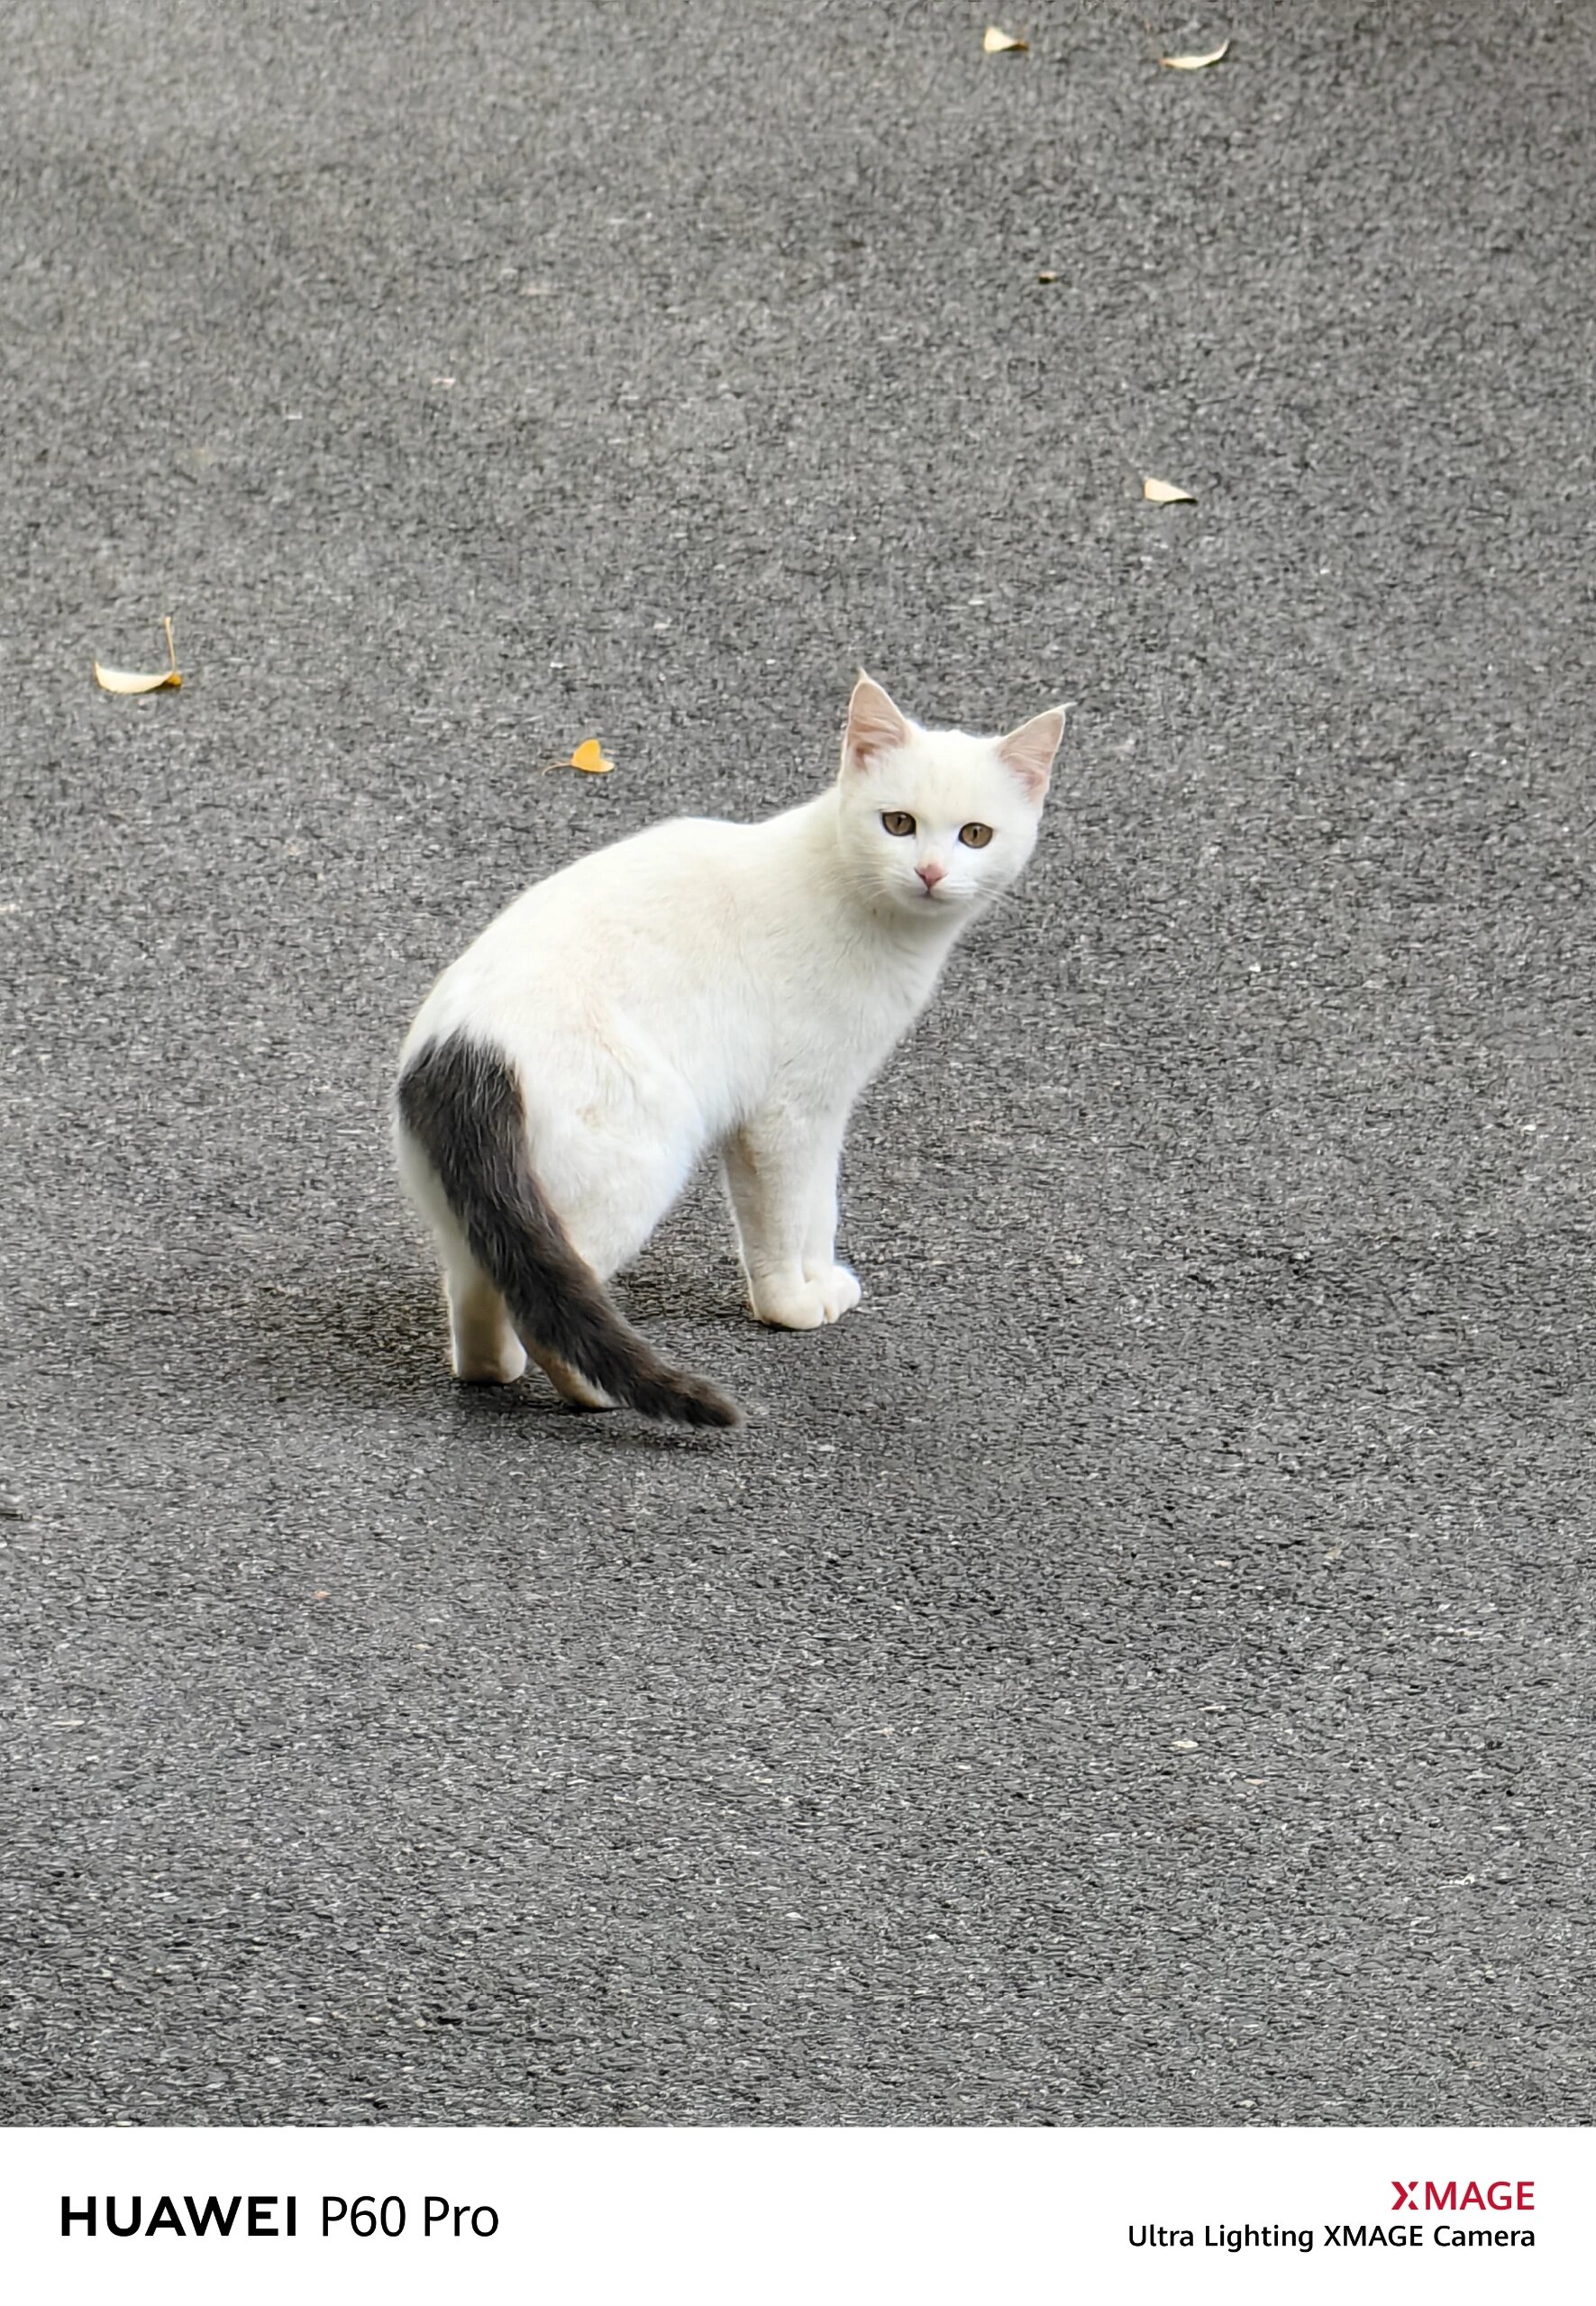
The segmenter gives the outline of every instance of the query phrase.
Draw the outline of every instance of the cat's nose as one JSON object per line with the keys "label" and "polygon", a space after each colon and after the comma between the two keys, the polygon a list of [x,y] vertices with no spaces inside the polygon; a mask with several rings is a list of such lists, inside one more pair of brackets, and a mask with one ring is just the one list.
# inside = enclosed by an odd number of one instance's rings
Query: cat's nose
{"label": "cat's nose", "polygon": [[917,873],[929,893],[946,877],[946,868],[934,859],[916,866]]}

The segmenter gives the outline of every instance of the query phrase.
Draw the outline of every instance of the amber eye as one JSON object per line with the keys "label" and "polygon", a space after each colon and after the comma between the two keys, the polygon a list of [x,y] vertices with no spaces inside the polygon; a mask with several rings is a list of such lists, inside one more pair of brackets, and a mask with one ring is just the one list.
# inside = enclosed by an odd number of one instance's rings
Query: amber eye
{"label": "amber eye", "polygon": [[917,829],[917,821],[913,815],[900,810],[882,812],[881,821],[885,830],[890,834],[898,837],[906,837],[913,834]]}
{"label": "amber eye", "polygon": [[982,848],[990,843],[993,837],[993,829],[988,825],[974,822],[964,825],[961,829],[959,838],[962,843],[972,848]]}

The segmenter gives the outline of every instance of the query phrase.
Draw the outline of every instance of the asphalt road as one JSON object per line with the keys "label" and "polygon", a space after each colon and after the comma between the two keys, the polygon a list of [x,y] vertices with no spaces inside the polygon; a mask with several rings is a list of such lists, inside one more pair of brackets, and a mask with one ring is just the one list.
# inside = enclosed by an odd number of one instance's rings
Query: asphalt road
{"label": "asphalt road", "polygon": [[[1103,5],[1031,9],[1032,53],[988,60],[971,5],[386,6],[14,5],[0,99],[0,927],[5,1706],[2,2113],[10,2122],[1567,2123],[1596,2117],[1591,1824],[1592,567],[1596,14],[1588,5],[1238,6],[1206,23]],[[926,717],[983,726],[1080,700],[1042,853],[856,1122],[844,1232],[869,1294],[837,1329],[793,1337],[747,1322],[713,1188],[696,1190],[629,1281],[636,1316],[752,1410],[727,1443],[451,1389],[429,1263],[389,1177],[384,1108],[397,1040],[433,974],[530,877],[666,813],[763,813],[826,777],[858,662]],[[100,695],[89,660],[157,663],[169,611],[187,685],[141,700]],[[1158,48],[1229,30],[1232,55],[1206,74],[1161,71]],[[543,770],[593,734],[617,763],[606,779]],[[1184,484],[1196,506],[1145,506],[1144,474]]]}

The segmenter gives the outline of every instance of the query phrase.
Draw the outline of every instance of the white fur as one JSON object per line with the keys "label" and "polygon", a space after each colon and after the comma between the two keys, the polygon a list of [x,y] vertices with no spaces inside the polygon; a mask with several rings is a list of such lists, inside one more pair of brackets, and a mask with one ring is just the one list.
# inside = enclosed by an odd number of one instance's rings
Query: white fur
{"label": "white fur", "polygon": [[[637,1253],[707,1151],[722,1156],[751,1308],[762,1321],[800,1329],[835,1320],[860,1299],[860,1282],[834,1256],[837,1162],[853,1103],[923,1009],[956,935],[1012,883],[1032,852],[1062,712],[1045,713],[1002,740],[919,729],[862,675],[853,697],[838,779],[816,798],[760,824],[673,819],[588,856],[535,885],[501,914],[442,976],[418,1013],[404,1056],[461,1028],[501,1049],[515,1068],[525,1107],[531,1168],[583,1258],[606,1279]],[[471,1256],[422,1156],[399,1133],[405,1180],[436,1235],[450,1295],[458,1374],[508,1381],[525,1364],[501,1300]],[[889,835],[880,816],[903,809],[918,821],[912,837]],[[960,827],[973,822],[995,828],[986,848],[961,844]],[[932,889],[917,874],[922,864],[945,874]]]}

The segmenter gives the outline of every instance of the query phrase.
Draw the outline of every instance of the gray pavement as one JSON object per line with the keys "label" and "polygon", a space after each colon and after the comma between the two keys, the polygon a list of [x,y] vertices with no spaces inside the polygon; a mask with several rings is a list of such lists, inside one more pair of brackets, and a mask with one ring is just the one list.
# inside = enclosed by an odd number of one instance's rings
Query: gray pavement
{"label": "gray pavement", "polygon": [[[0,944],[5,1548],[0,2114],[12,2122],[1562,2123],[1592,2119],[1591,730],[1596,13],[1589,5],[1239,6],[1208,23],[1109,5],[1032,8],[1030,56],[986,60],[971,5],[14,5],[0,93]],[[637,1317],[752,1408],[729,1444],[451,1389],[427,1259],[390,1181],[383,1110],[397,1039],[432,976],[526,879],[667,812],[763,813],[825,776],[858,662],[926,716],[982,726],[1080,699],[1042,854],[857,1120],[844,1231],[869,1294],[836,1330],[795,1338],[746,1322],[713,1188],[697,1189],[628,1282]],[[88,661],[155,661],[169,610],[189,679],[180,693],[108,699]],[[1232,58],[1204,76],[1161,72],[1158,46],[1230,30]],[[618,764],[606,780],[540,769],[595,733]],[[1195,507],[1144,506],[1144,473],[1193,489]]]}

